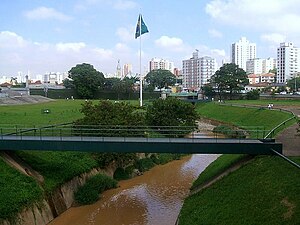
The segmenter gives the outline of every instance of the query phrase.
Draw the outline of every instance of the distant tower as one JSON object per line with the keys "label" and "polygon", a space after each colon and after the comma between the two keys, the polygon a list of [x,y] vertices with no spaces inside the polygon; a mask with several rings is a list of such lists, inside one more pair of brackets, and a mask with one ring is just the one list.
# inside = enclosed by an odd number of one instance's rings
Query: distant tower
{"label": "distant tower", "polygon": [[117,78],[123,78],[121,77],[122,73],[121,75],[121,69],[120,60],[118,59],[117,69],[117,73],[116,74]]}

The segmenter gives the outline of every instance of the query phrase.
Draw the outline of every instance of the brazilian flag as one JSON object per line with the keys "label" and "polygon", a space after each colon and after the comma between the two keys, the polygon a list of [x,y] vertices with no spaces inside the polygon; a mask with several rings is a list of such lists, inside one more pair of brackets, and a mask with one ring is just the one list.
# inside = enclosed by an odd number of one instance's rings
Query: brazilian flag
{"label": "brazilian flag", "polygon": [[141,14],[140,13],[138,20],[136,28],[135,38],[137,38],[143,34],[149,32],[147,27],[144,22]]}

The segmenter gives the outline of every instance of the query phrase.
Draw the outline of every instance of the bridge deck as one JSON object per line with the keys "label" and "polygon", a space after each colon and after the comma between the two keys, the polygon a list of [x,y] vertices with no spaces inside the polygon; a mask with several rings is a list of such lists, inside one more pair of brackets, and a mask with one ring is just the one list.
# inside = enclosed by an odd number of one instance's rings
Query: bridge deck
{"label": "bridge deck", "polygon": [[100,152],[129,152],[162,153],[189,153],[222,154],[275,154],[270,150],[272,149],[280,153],[282,152],[282,144],[271,141],[262,141],[254,139],[233,139],[211,138],[153,138],[131,137],[85,137],[44,136],[19,136],[12,135],[8,136],[0,136],[0,150],[32,150],[49,151],[77,151]]}

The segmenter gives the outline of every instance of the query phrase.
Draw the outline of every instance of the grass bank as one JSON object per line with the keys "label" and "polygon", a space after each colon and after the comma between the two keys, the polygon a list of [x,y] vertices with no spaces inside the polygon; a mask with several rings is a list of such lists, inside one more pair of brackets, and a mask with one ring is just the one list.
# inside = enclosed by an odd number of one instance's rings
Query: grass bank
{"label": "grass bank", "polygon": [[299,99],[291,99],[287,100],[275,99],[270,99],[263,100],[264,99],[260,100],[230,100],[226,101],[226,103],[233,104],[253,105],[258,105],[266,107],[271,103],[275,106],[273,107],[284,106],[300,106],[300,102]]}
{"label": "grass bank", "polygon": [[[270,110],[263,108],[255,108],[235,107],[227,105],[221,105],[217,103],[212,102],[210,103],[202,103],[196,105],[196,110],[200,117],[202,117],[219,121],[235,126],[242,127],[247,130],[254,130],[251,134],[252,137],[261,137],[273,128],[292,116],[292,114],[287,112],[274,110]],[[286,125],[290,125],[296,122],[296,120],[292,120]],[[280,132],[284,127],[282,129],[278,129],[277,132]],[[261,130],[259,132],[255,130]]]}
{"label": "grass bank", "polygon": [[29,206],[37,202],[42,199],[43,195],[43,191],[42,190],[33,178],[25,176],[5,163],[0,156],[0,221],[6,219],[13,220],[16,213],[17,213],[23,209],[24,205],[28,205]]}
{"label": "grass bank", "polygon": [[[207,188],[194,195],[188,197],[185,201],[181,211],[179,220],[181,225],[215,224],[248,225],[264,224],[268,225],[287,224],[293,225],[300,224],[300,200],[299,196],[300,188],[300,174],[298,169],[280,158],[275,156],[264,156],[257,157],[250,163]],[[295,157],[294,160],[300,163],[300,157]],[[212,171],[205,173],[214,173],[214,168],[207,168]]]}
{"label": "grass bank", "polygon": [[[179,222],[180,225],[216,224],[246,225],[257,224],[300,224],[300,198],[298,197],[300,192],[300,174],[298,169],[277,156],[257,156],[251,162],[220,180],[215,183],[211,186],[191,196],[186,199],[180,213]],[[224,122],[238,126],[263,126],[270,130],[281,122],[290,117],[290,114],[271,110],[264,110],[225,106],[210,103],[197,105],[197,111],[201,116]],[[210,165],[206,169],[193,184],[193,188],[198,186],[204,183],[223,171],[242,157],[239,155],[223,155]],[[294,160],[300,163],[300,157],[293,157]]]}
{"label": "grass bank", "polygon": [[[94,154],[74,152],[53,152],[49,151],[45,152],[33,151],[19,151],[15,153],[23,160],[44,177],[44,182],[41,189],[35,180],[20,173],[6,164],[0,156],[0,220],[14,217],[16,213],[20,212],[23,208],[28,207],[32,204],[37,202],[56,188],[75,177],[96,167],[101,167],[100,163],[97,159]],[[39,126],[71,122],[83,116],[80,112],[81,104],[85,101],[79,100],[59,100],[51,102],[38,104],[15,105],[7,106],[0,106],[0,117],[1,115],[0,127],[9,126]],[[175,159],[173,154],[163,154],[158,157],[152,157],[148,159],[142,159],[137,161],[127,170],[125,176],[119,178],[130,178],[129,174],[136,168],[145,171],[157,164],[162,164]],[[92,180],[90,185],[83,187],[79,199],[85,199],[89,202],[91,196],[85,197],[83,193],[91,193],[92,197],[99,196],[89,191],[94,183],[102,184],[103,178],[95,178],[96,181]],[[130,101],[130,104],[138,105],[138,101]],[[50,113],[43,113],[46,108]]]}

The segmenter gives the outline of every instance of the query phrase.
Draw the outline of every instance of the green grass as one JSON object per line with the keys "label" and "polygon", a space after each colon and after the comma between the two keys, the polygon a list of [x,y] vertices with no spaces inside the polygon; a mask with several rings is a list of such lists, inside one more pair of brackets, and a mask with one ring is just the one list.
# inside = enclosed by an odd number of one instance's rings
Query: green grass
{"label": "green grass", "polygon": [[[219,181],[214,184],[210,187],[186,199],[180,214],[180,225],[216,224],[223,225],[251,225],[262,224],[271,225],[284,224],[291,225],[300,224],[300,200],[299,196],[300,190],[300,174],[298,169],[280,158],[275,156],[264,156],[256,158],[254,162],[250,163]],[[300,156],[293,159],[300,162]]]}
{"label": "green grass", "polygon": [[[270,224],[300,224],[300,198],[298,198],[300,191],[300,175],[299,170],[280,158],[275,156],[258,156],[253,161],[225,177],[211,186],[186,199],[180,214],[180,224],[196,225],[201,224],[229,224],[233,225]],[[268,129],[272,129],[281,122],[292,116],[290,114],[273,110],[255,109],[219,105],[212,103],[208,104],[197,104],[197,111],[201,116],[241,127],[248,126],[262,126]],[[206,169],[193,184],[193,188],[198,186],[211,179],[243,157],[242,155],[223,155],[206,168]],[[294,160],[300,163],[300,157],[295,157]],[[255,104],[261,103],[263,106],[263,101],[256,101]],[[242,104],[241,100],[235,103]],[[294,123],[294,120],[288,124]]]}
{"label": "green grass", "polygon": [[[2,127],[8,125],[12,126],[17,125],[27,126],[40,125],[38,126],[44,125],[66,123],[71,122],[77,119],[82,117],[82,115],[79,111],[81,108],[81,104],[85,101],[81,100],[68,101],[66,100],[56,100],[56,101],[44,103],[34,104],[14,105],[4,106],[0,106],[0,118],[1,116],[0,125]],[[51,113],[47,114],[42,113],[43,109],[49,109]]]}
{"label": "green grass", "polygon": [[46,194],[53,190],[60,185],[70,180],[74,177],[88,171],[97,166],[97,163],[89,153],[67,152],[50,152],[28,151],[19,151],[17,154],[34,169],[42,174],[45,180],[44,185],[43,184]]}
{"label": "green grass", "polygon": [[117,181],[106,175],[100,174],[98,174],[88,179],[84,185],[80,187],[79,188],[78,190],[74,195],[76,202],[80,204],[91,204],[99,200],[99,195],[104,191],[112,188],[116,188],[117,186]]}
{"label": "green grass", "polygon": [[240,154],[228,154],[224,155],[221,155],[218,159],[213,162],[201,173],[197,179],[197,180],[194,181],[191,189],[195,188],[204,183],[215,177],[227,169],[231,166],[245,157],[246,157],[246,155]]}
{"label": "green grass", "polygon": [[[207,103],[205,104],[197,104],[196,109],[198,114],[203,117],[220,121],[233,125],[241,127],[245,127],[251,129],[259,129],[270,130],[275,127],[282,122],[292,116],[290,113],[282,112],[274,110],[270,110],[257,108],[248,108],[229,106],[225,105],[221,105],[213,103]],[[292,121],[295,123],[295,120]],[[255,133],[252,134],[255,136]]]}
{"label": "green grass", "polygon": [[280,100],[272,99],[268,99],[266,100],[227,100],[226,103],[230,104],[234,104],[251,105],[260,105],[266,107],[269,105],[267,104],[273,103],[274,105],[274,107],[283,106],[300,106],[300,100],[298,99],[283,100],[279,99]]}
{"label": "green grass", "polygon": [[28,205],[29,206],[38,201],[43,197],[42,191],[34,179],[23,174],[22,174],[5,163],[0,156],[0,223],[2,219],[9,219],[13,220],[16,213],[17,213],[23,209],[24,205]]}

